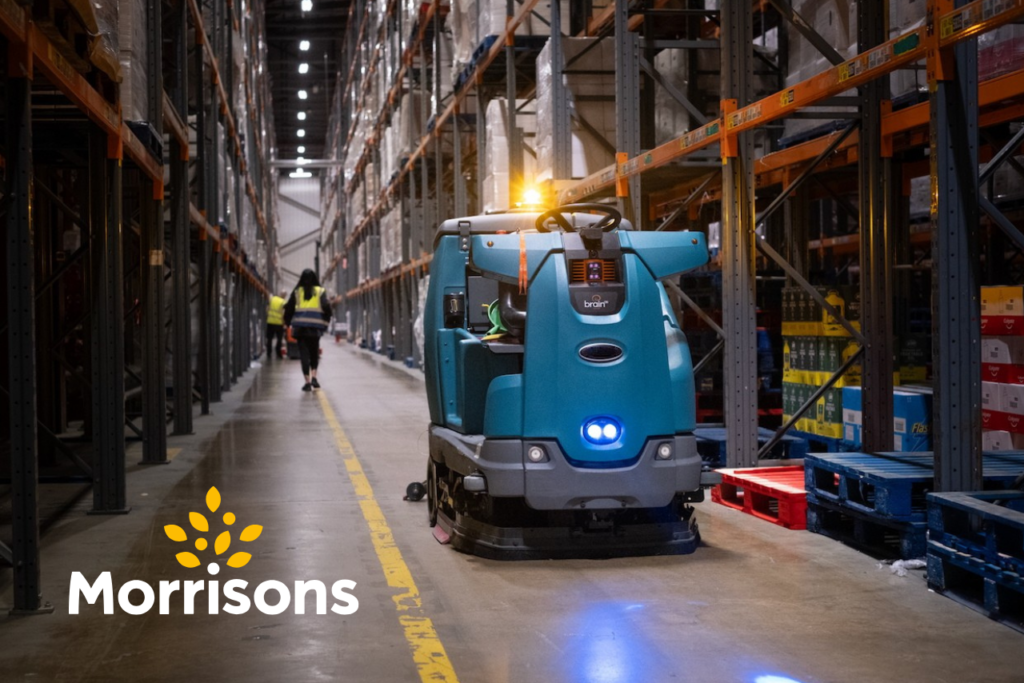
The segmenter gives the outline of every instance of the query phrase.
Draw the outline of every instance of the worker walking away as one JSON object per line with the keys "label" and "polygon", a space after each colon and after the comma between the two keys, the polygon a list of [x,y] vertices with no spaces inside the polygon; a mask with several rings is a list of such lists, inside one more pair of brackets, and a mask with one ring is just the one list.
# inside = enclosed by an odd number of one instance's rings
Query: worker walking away
{"label": "worker walking away", "polygon": [[266,347],[268,359],[272,357],[280,359],[282,355],[282,349],[284,330],[284,311],[288,295],[287,290],[282,290],[279,294],[271,296],[266,315]]}
{"label": "worker walking away", "polygon": [[316,376],[319,358],[319,338],[326,330],[332,315],[332,308],[315,272],[307,268],[302,273],[298,284],[285,305],[284,314],[285,323],[291,326],[293,335],[299,345],[301,367],[305,382],[302,391],[309,391],[320,386]]}

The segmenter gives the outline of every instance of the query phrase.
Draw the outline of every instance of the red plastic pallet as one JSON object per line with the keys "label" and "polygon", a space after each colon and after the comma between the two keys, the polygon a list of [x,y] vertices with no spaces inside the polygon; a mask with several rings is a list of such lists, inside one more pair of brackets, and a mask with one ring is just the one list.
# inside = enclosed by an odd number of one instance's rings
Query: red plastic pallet
{"label": "red plastic pallet", "polygon": [[804,482],[804,468],[799,466],[738,469],[722,469],[717,471],[722,475],[722,484],[712,489],[712,500],[724,505],[793,530],[806,530],[807,503]]}

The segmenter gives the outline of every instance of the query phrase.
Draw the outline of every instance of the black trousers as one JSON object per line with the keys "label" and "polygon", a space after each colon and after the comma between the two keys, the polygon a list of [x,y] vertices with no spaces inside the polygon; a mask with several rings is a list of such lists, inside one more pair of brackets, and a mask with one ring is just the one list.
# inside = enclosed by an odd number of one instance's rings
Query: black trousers
{"label": "black trousers", "polygon": [[[283,340],[284,328],[282,325],[278,325],[266,324],[266,340],[267,358],[273,356],[277,358],[281,358],[281,352]],[[276,345],[272,342],[276,337]]]}
{"label": "black trousers", "polygon": [[319,335],[303,335],[295,337],[299,347],[300,357],[300,361],[303,375],[308,376],[311,369],[315,371],[318,367],[319,355],[319,343],[320,339]]}

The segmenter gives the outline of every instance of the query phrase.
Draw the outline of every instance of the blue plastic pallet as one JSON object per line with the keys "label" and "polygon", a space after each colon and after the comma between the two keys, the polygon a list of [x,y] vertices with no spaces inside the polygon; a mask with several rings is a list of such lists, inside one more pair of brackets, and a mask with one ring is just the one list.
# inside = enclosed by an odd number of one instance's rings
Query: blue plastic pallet
{"label": "blue plastic pallet", "polygon": [[925,555],[927,542],[927,525],[923,522],[919,522],[886,518],[871,514],[825,499],[820,498],[809,492],[806,497],[807,503],[807,531],[824,535],[882,558],[914,559]]}
{"label": "blue plastic pallet", "polygon": [[793,429],[790,433],[806,440],[811,443],[818,443],[825,447],[826,451],[831,452],[838,452],[840,453],[858,450],[856,447],[840,439],[833,438]]}
{"label": "blue plastic pallet", "polygon": [[927,544],[927,580],[930,588],[1016,630],[1024,632],[1024,578],[1019,573],[1009,572],[993,566],[970,554],[959,552],[940,543],[930,540]]}
{"label": "blue plastic pallet", "polygon": [[[727,442],[726,429],[722,427],[699,426],[692,432],[697,439],[697,448],[704,462],[713,467],[722,467],[726,466]],[[809,453],[809,447],[806,440],[790,434],[786,434],[767,457],[771,459],[802,459]],[[775,434],[772,430],[760,428],[758,432],[758,440],[759,446],[765,444]]]}
{"label": "blue plastic pallet", "polygon": [[[910,453],[905,451],[875,454],[852,453],[812,454],[805,458],[805,486],[808,492],[822,499],[884,518],[918,522],[925,522],[927,507],[927,495],[934,488],[934,458],[932,452]],[[1024,454],[1007,452],[998,454],[983,454],[985,488],[1007,488],[1024,469]]]}
{"label": "blue plastic pallet", "polygon": [[928,519],[929,539],[955,551],[971,555],[997,569],[1024,576],[1024,490],[928,494]]}

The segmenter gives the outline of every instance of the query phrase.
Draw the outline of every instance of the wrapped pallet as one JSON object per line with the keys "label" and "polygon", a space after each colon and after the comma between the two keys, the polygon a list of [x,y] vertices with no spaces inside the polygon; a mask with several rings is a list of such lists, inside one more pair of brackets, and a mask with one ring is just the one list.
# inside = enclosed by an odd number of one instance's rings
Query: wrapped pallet
{"label": "wrapped pallet", "polygon": [[396,154],[406,157],[410,156],[412,152],[420,143],[422,134],[425,130],[425,124],[422,108],[422,93],[418,89],[403,94],[392,120],[392,125],[396,127]]}
{"label": "wrapped pallet", "polygon": [[979,35],[978,40],[978,79],[982,81],[1001,76],[1024,67],[1024,25],[1016,24],[1010,24]]}
{"label": "wrapped pallet", "polygon": [[120,94],[123,119],[129,121],[148,121],[147,84],[146,61],[148,38],[146,29],[147,3],[143,0],[121,0],[118,7],[118,28],[119,58],[122,75]]}
{"label": "wrapped pallet", "polygon": [[[507,113],[507,99],[497,98],[488,102],[486,110],[485,148],[487,174],[484,179],[482,203],[484,212],[509,209],[517,202],[522,201],[521,192],[510,189],[509,123]],[[535,160],[531,154],[523,152],[523,183],[525,188],[531,186],[536,176]],[[523,136],[530,136],[534,134],[537,117],[524,115],[516,117],[516,123]],[[521,100],[516,102],[517,108],[521,108],[525,102]]]}
{"label": "wrapped pallet", "polygon": [[[679,136],[690,129],[690,115],[684,106],[677,101],[667,89],[659,85],[655,87],[654,102],[655,111],[654,116],[656,145],[660,145]],[[683,94],[687,94],[688,50],[668,49],[658,53],[653,60],[653,65],[662,78]]]}
{"label": "wrapped pallet", "polygon": [[[615,103],[611,94],[615,92],[614,57],[614,41],[604,40],[591,47],[598,39],[588,38],[562,38],[563,70],[566,63],[585,50],[585,54],[572,64],[570,71],[587,72],[578,74],[563,74],[565,100],[557,103],[551,87],[552,80],[551,43],[547,44],[537,58],[536,122],[537,128],[535,147],[537,154],[537,180],[546,180],[553,177],[554,157],[553,122],[556,111],[568,110],[572,119],[572,157],[571,172],[572,178],[583,178],[613,163],[616,126]],[[582,120],[588,125],[579,125]]]}
{"label": "wrapped pallet", "polygon": [[[489,42],[488,38],[504,33],[507,19],[507,0],[452,0],[448,23],[452,27],[454,67],[456,75],[472,64],[474,55],[479,48]],[[516,35],[527,36],[550,36],[550,4],[542,1],[535,8],[533,12],[516,28]],[[563,33],[567,33],[569,28],[569,1],[565,0],[560,4],[561,10],[560,15]],[[519,10],[519,3],[514,3],[515,12]]]}
{"label": "wrapped pallet", "polygon": [[383,274],[402,264],[402,227],[400,207],[395,206],[380,218],[380,269]]}
{"label": "wrapped pallet", "polygon": [[96,32],[89,40],[89,59],[91,63],[107,75],[112,81],[120,83],[123,77],[120,66],[118,33],[119,27],[119,13],[117,0],[95,0],[91,3],[96,24]]}

